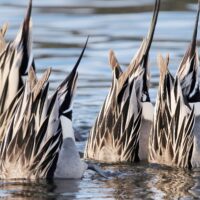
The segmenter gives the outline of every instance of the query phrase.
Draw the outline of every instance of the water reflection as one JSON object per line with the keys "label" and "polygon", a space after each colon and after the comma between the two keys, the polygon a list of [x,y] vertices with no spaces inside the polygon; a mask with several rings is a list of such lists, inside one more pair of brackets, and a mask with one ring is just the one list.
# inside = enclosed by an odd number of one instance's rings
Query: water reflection
{"label": "water reflection", "polygon": [[187,198],[191,197],[190,189],[195,185],[195,181],[191,175],[191,172],[186,170],[178,169],[173,169],[169,167],[160,167],[158,168],[149,168],[147,169],[147,173],[154,174],[150,180],[148,185],[151,190],[154,194],[154,199],[160,199],[158,198],[167,199],[174,199]]}
{"label": "water reflection", "polygon": [[53,180],[49,181],[43,180],[29,182],[31,181],[1,181],[0,186],[0,197],[4,197],[10,199],[47,199],[55,200],[70,199],[159,199],[189,199],[195,197],[199,197],[200,193],[200,172],[191,172],[186,170],[174,169],[167,167],[154,166],[142,163],[138,165],[129,165],[107,166],[101,166],[105,169],[112,171],[114,174],[107,179],[100,177],[92,172],[88,172],[82,180]]}
{"label": "water reflection", "polygon": [[8,196],[9,198],[20,199],[50,199],[54,200],[59,199],[74,199],[76,198],[76,194],[79,192],[79,188],[80,180],[56,180],[48,181],[44,180],[36,181],[29,182],[31,181],[16,181],[12,180],[14,181],[5,182],[1,182],[0,185],[0,196]]}

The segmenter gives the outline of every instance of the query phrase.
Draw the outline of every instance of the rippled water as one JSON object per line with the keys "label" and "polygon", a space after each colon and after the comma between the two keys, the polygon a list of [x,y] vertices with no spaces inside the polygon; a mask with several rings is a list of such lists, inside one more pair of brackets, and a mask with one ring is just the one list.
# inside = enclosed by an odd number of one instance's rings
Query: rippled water
{"label": "rippled water", "polygon": [[[83,59],[79,68],[79,72],[78,87],[74,105],[74,128],[84,138],[86,138],[89,130],[92,125],[111,84],[111,71],[108,65],[108,53],[109,49],[114,49],[121,64],[125,67],[129,62],[139,46],[142,39],[146,34],[149,26],[153,8],[154,0],[142,0],[138,1],[130,0],[91,0],[33,0],[33,11],[32,15],[33,23],[33,29],[34,51],[38,73],[42,72],[48,67],[53,67],[53,72],[51,78],[51,89],[54,89],[58,84],[68,73],[75,62],[88,35],[90,35],[89,43]],[[130,165],[102,166],[104,169],[109,170],[115,174],[108,179],[104,179],[89,171],[85,175],[82,180],[55,180],[51,182],[44,181],[34,182],[18,181],[0,182],[0,197],[7,199],[185,199],[198,198],[200,195],[200,180],[198,171],[188,171],[144,163]],[[150,54],[151,84],[150,94],[153,102],[155,100],[157,89],[159,73],[156,64],[156,56],[159,51],[163,54],[170,53],[170,69],[174,74],[191,38],[196,12],[196,1],[170,0],[162,0],[162,4],[154,39]],[[22,0],[18,1],[10,0],[0,0],[0,25],[7,20],[10,24],[7,39],[13,39],[23,18],[28,0]],[[84,147],[84,142],[76,143],[81,151]]]}

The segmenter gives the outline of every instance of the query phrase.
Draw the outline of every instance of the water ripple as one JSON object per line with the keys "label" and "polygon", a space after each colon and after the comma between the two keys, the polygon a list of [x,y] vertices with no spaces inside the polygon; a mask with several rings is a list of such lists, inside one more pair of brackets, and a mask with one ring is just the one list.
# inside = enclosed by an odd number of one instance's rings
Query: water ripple
{"label": "water ripple", "polygon": [[[39,77],[47,67],[52,67],[51,84],[50,89],[54,90],[57,86],[67,75],[72,68],[81,51],[87,36],[90,35],[89,43],[83,59],[79,68],[79,72],[78,87],[74,105],[74,127],[76,132],[86,139],[90,128],[91,127],[108,92],[111,82],[111,70],[108,64],[108,53],[109,49],[114,49],[119,61],[123,68],[126,68],[140,44],[147,33],[151,18],[154,0],[142,0],[138,1],[128,0],[59,0],[55,1],[51,0],[33,0],[33,26],[34,54]],[[82,180],[61,180],[32,182],[20,181],[0,182],[0,197],[10,199],[123,199],[185,199],[198,198],[200,194],[200,175],[198,171],[186,171],[142,163],[134,165],[101,166],[105,169],[118,174],[107,179],[103,179],[90,171],[87,172]],[[150,94],[152,101],[155,102],[159,76],[156,60],[158,52],[162,53],[163,55],[170,54],[170,69],[174,75],[177,68],[192,36],[192,31],[194,24],[196,5],[196,1],[167,0],[162,2],[162,12],[160,13],[153,43],[150,54],[151,83]],[[1,12],[0,24],[6,21],[10,22],[9,31],[6,38],[12,39],[16,34],[25,13],[25,9],[27,5],[27,0],[1,0],[0,5],[0,14]],[[79,150],[83,151],[85,142],[80,142],[78,145]]]}

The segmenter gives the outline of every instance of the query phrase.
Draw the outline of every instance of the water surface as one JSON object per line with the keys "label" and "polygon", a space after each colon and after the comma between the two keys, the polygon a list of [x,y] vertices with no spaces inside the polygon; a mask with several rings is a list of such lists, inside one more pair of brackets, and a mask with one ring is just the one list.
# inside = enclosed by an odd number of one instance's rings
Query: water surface
{"label": "water surface", "polygon": [[[51,86],[52,91],[66,77],[79,55],[87,36],[90,35],[89,43],[83,59],[79,67],[79,76],[77,93],[74,104],[74,113],[73,118],[75,131],[80,134],[85,139],[93,123],[108,92],[111,82],[111,70],[108,64],[108,50],[113,48],[116,53],[117,57],[123,68],[127,66],[140,44],[147,33],[151,18],[153,8],[154,0],[78,0],[33,0],[33,11],[32,15],[33,25],[34,55],[36,59],[36,64],[39,76],[48,67],[52,67]],[[143,163],[130,165],[102,166],[104,169],[109,170],[115,174],[108,179],[103,178],[89,171],[85,174],[82,180],[61,180],[32,182],[22,181],[4,181],[0,182],[0,197],[7,199],[116,199],[187,199],[198,198],[200,194],[200,180],[198,171],[190,171]],[[157,90],[159,74],[156,62],[156,57],[158,53],[162,53],[163,55],[170,54],[170,70],[174,74],[191,39],[196,13],[197,1],[181,0],[162,0],[162,4],[154,39],[150,54],[151,84],[150,93],[152,101],[155,102]],[[25,14],[25,10],[28,3],[28,0],[0,0],[0,24],[6,21],[9,22],[9,31],[7,35],[8,40],[13,39],[16,34],[18,29]],[[77,142],[78,148],[83,151],[85,142]]]}

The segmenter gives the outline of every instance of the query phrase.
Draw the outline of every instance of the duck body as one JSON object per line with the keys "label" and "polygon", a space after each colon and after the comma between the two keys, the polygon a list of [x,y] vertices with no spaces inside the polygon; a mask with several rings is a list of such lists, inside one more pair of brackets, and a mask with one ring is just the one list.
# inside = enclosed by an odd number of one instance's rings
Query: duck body
{"label": "duck body", "polygon": [[199,127],[200,119],[200,94],[198,76],[198,69],[199,65],[198,52],[196,45],[197,41],[197,34],[199,17],[200,7],[200,2],[199,2],[193,36],[188,48],[177,71],[175,79],[173,78],[168,69],[169,57],[164,61],[160,56],[159,63],[161,74],[160,76],[159,89],[154,116],[154,123],[150,138],[149,149],[149,161],[162,164],[179,167],[188,168],[193,168],[200,167],[199,157],[200,149],[200,125]]}
{"label": "duck body", "polygon": [[[31,24],[30,17],[31,15],[32,1],[30,0],[28,10],[23,24],[14,42],[6,44],[3,40],[1,43],[0,66],[1,64],[0,74],[1,78],[0,91],[1,96],[0,103],[0,179],[32,179],[73,178],[81,178],[88,167],[86,163],[80,159],[78,152],[75,145],[74,136],[72,125],[72,120],[73,98],[75,94],[76,87],[76,83],[78,75],[77,69],[84,53],[88,39],[73,69],[50,97],[49,92],[49,77],[52,69],[46,70],[40,79],[36,78],[35,65],[31,52],[32,43],[30,34],[31,32]],[[0,33],[3,35],[5,31],[4,27]]]}
{"label": "duck body", "polygon": [[[148,73],[147,75],[148,56],[153,37],[159,11],[160,1],[156,0],[151,24],[148,35],[143,41],[139,49],[126,70],[122,71],[115,55],[113,51],[110,51],[109,58],[109,62],[111,66],[113,74],[113,78],[111,88],[108,95],[105,100],[100,112],[90,132],[86,146],[84,156],[84,158],[96,160],[100,162],[112,163],[129,162],[136,162],[142,159],[147,159],[148,146],[146,145],[148,140],[149,128],[151,126],[153,113],[148,92]],[[146,115],[146,109],[151,112],[151,117]],[[145,112],[143,109],[144,106]]]}
{"label": "duck body", "polygon": [[164,60],[161,56],[158,59],[159,64],[161,73],[160,77],[159,88],[154,113],[153,127],[151,131],[149,142],[149,161],[152,163],[164,164],[164,165],[180,167],[187,168],[191,168],[191,155],[193,144],[193,139],[194,137],[193,132],[194,124],[195,120],[194,109],[189,106],[185,101],[182,93],[182,89],[178,78],[174,79],[170,73],[168,69],[168,59]]}
{"label": "duck body", "polygon": [[77,150],[77,148],[74,141],[71,137],[64,139],[60,151],[56,168],[54,175],[54,178],[69,179],[81,179],[88,166],[85,162],[80,159],[80,156]]}

